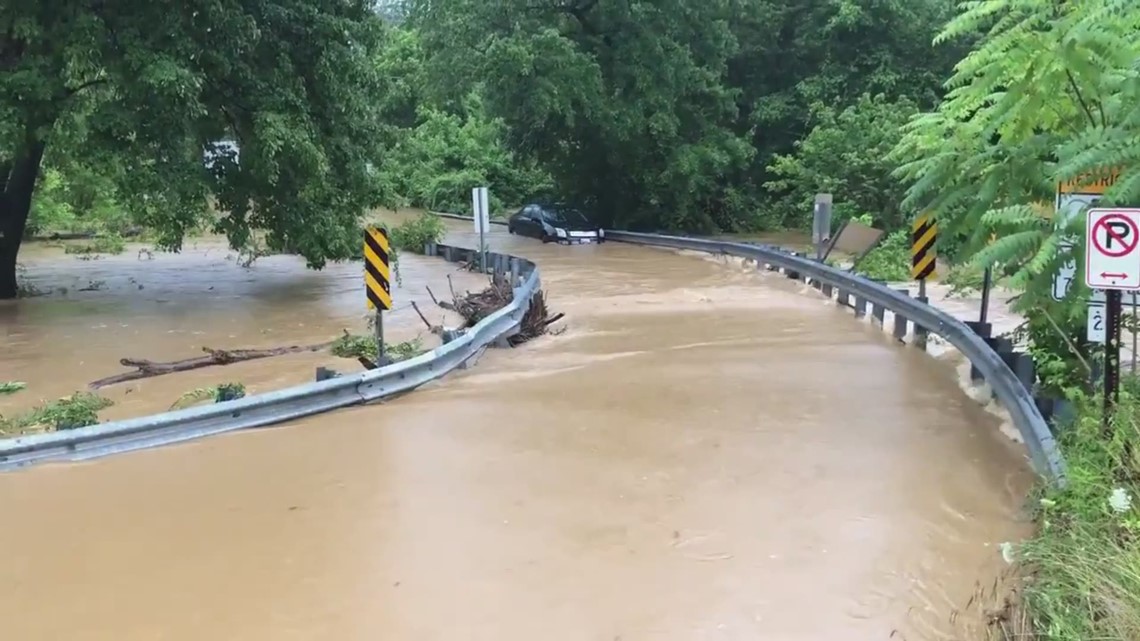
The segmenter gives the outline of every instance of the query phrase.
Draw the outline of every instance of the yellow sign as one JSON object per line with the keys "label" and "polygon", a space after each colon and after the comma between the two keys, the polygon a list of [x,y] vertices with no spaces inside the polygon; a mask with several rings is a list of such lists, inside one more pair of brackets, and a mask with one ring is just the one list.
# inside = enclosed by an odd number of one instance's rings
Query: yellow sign
{"label": "yellow sign", "polygon": [[1078,178],[1058,183],[1058,194],[1065,194],[1102,195],[1119,180],[1120,170],[1116,169],[1108,173],[1097,176],[1087,174]]}
{"label": "yellow sign", "polygon": [[924,280],[934,275],[935,271],[936,255],[937,225],[933,216],[928,214],[920,214],[912,224],[912,246],[911,250],[912,258],[912,264],[911,275],[914,280]]}
{"label": "yellow sign", "polygon": [[367,302],[368,309],[387,310],[392,309],[389,262],[390,246],[387,231],[383,228],[370,228],[365,230],[364,239],[365,279]]}

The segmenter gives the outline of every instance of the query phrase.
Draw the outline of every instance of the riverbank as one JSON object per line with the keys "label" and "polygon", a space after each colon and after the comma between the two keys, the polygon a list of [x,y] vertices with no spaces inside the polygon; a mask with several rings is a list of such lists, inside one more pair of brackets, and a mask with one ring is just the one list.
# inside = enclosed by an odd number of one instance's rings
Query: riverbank
{"label": "riverbank", "polygon": [[1140,401],[1138,380],[1130,377],[1110,432],[1103,429],[1099,399],[1084,399],[1075,422],[1057,434],[1068,464],[1069,486],[1063,490],[1041,486],[1030,504],[1037,526],[1034,536],[1010,551],[1020,571],[1020,582],[992,624],[993,638],[1005,641],[1083,640],[1128,641],[1140,638],[1140,517],[1137,513],[1136,498],[1140,490]]}

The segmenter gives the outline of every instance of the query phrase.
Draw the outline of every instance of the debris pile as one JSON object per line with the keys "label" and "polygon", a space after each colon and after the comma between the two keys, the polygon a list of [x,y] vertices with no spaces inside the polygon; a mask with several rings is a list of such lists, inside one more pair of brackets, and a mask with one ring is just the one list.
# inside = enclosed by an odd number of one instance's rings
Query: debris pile
{"label": "debris pile", "polygon": [[[432,299],[439,307],[456,313],[464,319],[466,328],[471,327],[509,304],[513,299],[514,291],[508,278],[492,278],[488,287],[478,292],[467,292],[462,295],[456,293],[449,278],[451,301],[439,300],[429,288],[428,292]],[[520,344],[547,333],[550,325],[562,319],[565,314],[559,313],[551,316],[546,304],[544,292],[539,289],[532,298],[531,303],[522,320],[519,333],[509,339],[512,346]],[[561,333],[564,329],[552,333]]]}

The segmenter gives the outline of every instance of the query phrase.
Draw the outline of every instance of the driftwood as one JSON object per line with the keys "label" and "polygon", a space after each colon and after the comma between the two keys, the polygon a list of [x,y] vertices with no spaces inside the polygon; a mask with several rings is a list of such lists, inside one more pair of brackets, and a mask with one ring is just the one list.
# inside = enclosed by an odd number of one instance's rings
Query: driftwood
{"label": "driftwood", "polygon": [[[57,233],[59,232],[45,235],[31,235],[24,240],[43,242],[78,240],[88,240],[97,238],[105,234],[94,232],[71,232]],[[122,238],[132,238],[142,235],[143,228],[129,228],[118,234]]]}
{"label": "driftwood", "polygon": [[[457,313],[465,320],[465,327],[472,327],[482,320],[509,304],[513,299],[513,288],[507,279],[493,278],[488,287],[478,292],[468,292],[463,295],[456,294],[449,277],[449,285],[452,301],[440,300],[428,289],[429,295],[436,304],[443,309]],[[562,313],[550,315],[546,304],[544,292],[540,290],[534,294],[529,307],[522,320],[519,333],[509,339],[511,346],[520,344],[548,332],[549,326],[565,317]],[[421,317],[430,328],[430,324],[421,314]]]}
{"label": "driftwood", "polygon": [[90,383],[90,389],[96,389],[120,383],[211,366],[217,366],[287,354],[319,351],[330,348],[336,341],[329,341],[323,343],[301,346],[288,346],[265,349],[248,349],[220,350],[207,347],[201,348],[207,355],[198,357],[168,362],[158,362],[144,359],[124,358],[120,360],[122,366],[137,368],[133,371],[114,375]]}

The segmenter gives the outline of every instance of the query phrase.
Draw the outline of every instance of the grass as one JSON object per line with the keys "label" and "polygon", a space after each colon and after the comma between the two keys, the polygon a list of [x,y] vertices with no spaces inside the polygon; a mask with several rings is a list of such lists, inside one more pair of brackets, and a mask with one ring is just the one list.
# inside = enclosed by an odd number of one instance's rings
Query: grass
{"label": "grass", "polygon": [[99,423],[98,412],[114,404],[110,399],[86,392],[76,392],[75,394],[42,404],[29,411],[11,418],[0,417],[0,435],[10,435],[74,429]]}
{"label": "grass", "polygon": [[1060,440],[1068,466],[1069,485],[1066,489],[1042,488],[1034,501],[1038,530],[1033,538],[1019,546],[1017,557],[1022,576],[1020,595],[1009,616],[993,623],[994,638],[1010,641],[1119,641],[1140,639],[1140,498],[1140,395],[1136,394],[1136,381],[1131,381],[1130,390],[1124,390],[1110,437],[1102,428],[1098,400],[1085,401],[1075,423],[1061,432]]}
{"label": "grass", "polygon": [[244,397],[246,393],[243,383],[224,383],[214,386],[192,390],[179,397],[170,407],[171,411],[187,408],[208,400],[218,403],[234,400]]}

